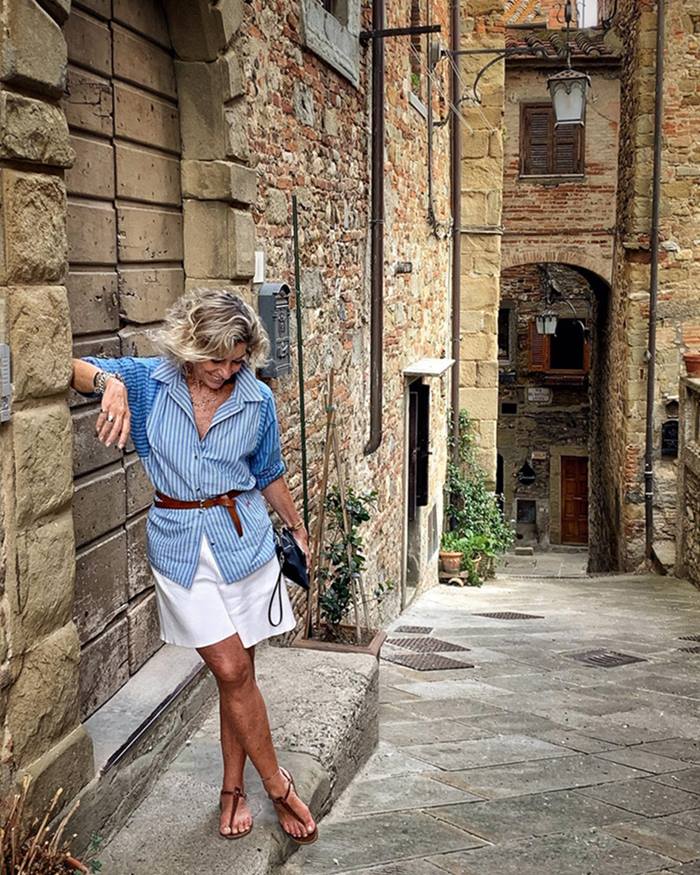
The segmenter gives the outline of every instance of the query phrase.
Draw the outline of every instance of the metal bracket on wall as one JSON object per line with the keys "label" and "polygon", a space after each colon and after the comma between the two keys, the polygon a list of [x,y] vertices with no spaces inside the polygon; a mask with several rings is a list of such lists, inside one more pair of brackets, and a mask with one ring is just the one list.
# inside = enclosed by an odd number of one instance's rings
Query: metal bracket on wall
{"label": "metal bracket on wall", "polygon": [[371,40],[382,39],[400,36],[415,36],[424,34],[437,33],[441,33],[441,25],[436,24],[432,25],[418,26],[395,28],[387,28],[376,30],[366,30],[361,32],[359,37],[361,44],[366,46]]}

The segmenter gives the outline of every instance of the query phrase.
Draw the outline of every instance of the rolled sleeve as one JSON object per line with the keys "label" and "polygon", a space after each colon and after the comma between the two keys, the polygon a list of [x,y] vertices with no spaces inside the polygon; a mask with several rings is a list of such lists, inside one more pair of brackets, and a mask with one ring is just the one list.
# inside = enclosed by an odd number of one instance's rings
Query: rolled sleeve
{"label": "rolled sleeve", "polygon": [[256,449],[250,457],[250,469],[255,479],[257,488],[262,491],[272,482],[285,474],[286,467],[282,459],[281,452],[279,428],[273,396],[269,394],[265,400],[265,406],[261,416],[261,420]]}

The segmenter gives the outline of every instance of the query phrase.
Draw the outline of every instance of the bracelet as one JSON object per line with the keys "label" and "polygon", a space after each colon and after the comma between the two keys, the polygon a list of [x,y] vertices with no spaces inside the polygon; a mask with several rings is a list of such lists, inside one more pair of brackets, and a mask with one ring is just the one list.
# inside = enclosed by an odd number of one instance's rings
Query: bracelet
{"label": "bracelet", "polygon": [[304,528],[304,522],[305,521],[301,520],[292,526],[289,526],[289,531],[294,532],[298,531]]}
{"label": "bracelet", "polygon": [[104,394],[106,387],[108,381],[113,378],[125,385],[124,381],[120,374],[107,372],[102,370],[98,370],[93,377],[93,387],[96,393],[101,395]]}

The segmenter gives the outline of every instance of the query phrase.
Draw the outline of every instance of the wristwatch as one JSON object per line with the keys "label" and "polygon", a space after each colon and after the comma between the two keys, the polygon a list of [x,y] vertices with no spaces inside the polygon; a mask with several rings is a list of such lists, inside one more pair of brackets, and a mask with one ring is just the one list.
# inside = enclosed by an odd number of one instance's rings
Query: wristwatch
{"label": "wristwatch", "polygon": [[100,395],[104,394],[106,387],[108,381],[113,378],[125,385],[124,381],[120,374],[107,372],[102,370],[98,370],[93,377],[93,386],[95,393]]}
{"label": "wristwatch", "polygon": [[290,532],[295,532],[300,530],[304,528],[304,522],[303,520],[299,520],[295,525],[291,526],[288,527]]}

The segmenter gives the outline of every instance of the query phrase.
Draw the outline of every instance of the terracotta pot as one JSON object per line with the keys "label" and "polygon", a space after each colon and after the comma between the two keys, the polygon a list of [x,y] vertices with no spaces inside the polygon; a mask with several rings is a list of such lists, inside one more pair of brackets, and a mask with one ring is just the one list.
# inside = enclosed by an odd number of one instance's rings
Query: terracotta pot
{"label": "terracotta pot", "polygon": [[439,556],[441,562],[442,570],[446,573],[455,573],[460,571],[463,554],[461,552],[445,551],[440,551]]}
{"label": "terracotta pot", "polygon": [[687,375],[690,377],[700,377],[700,352],[688,352],[683,354],[683,359],[686,367]]}
{"label": "terracotta pot", "polygon": [[[314,638],[305,638],[300,635],[292,642],[292,647],[325,651],[349,653],[359,653],[372,655],[379,659],[382,644],[387,636],[385,630],[372,630],[373,636],[369,643],[361,645],[335,641],[330,641]],[[350,635],[354,634],[355,627],[343,624],[340,628]]]}

